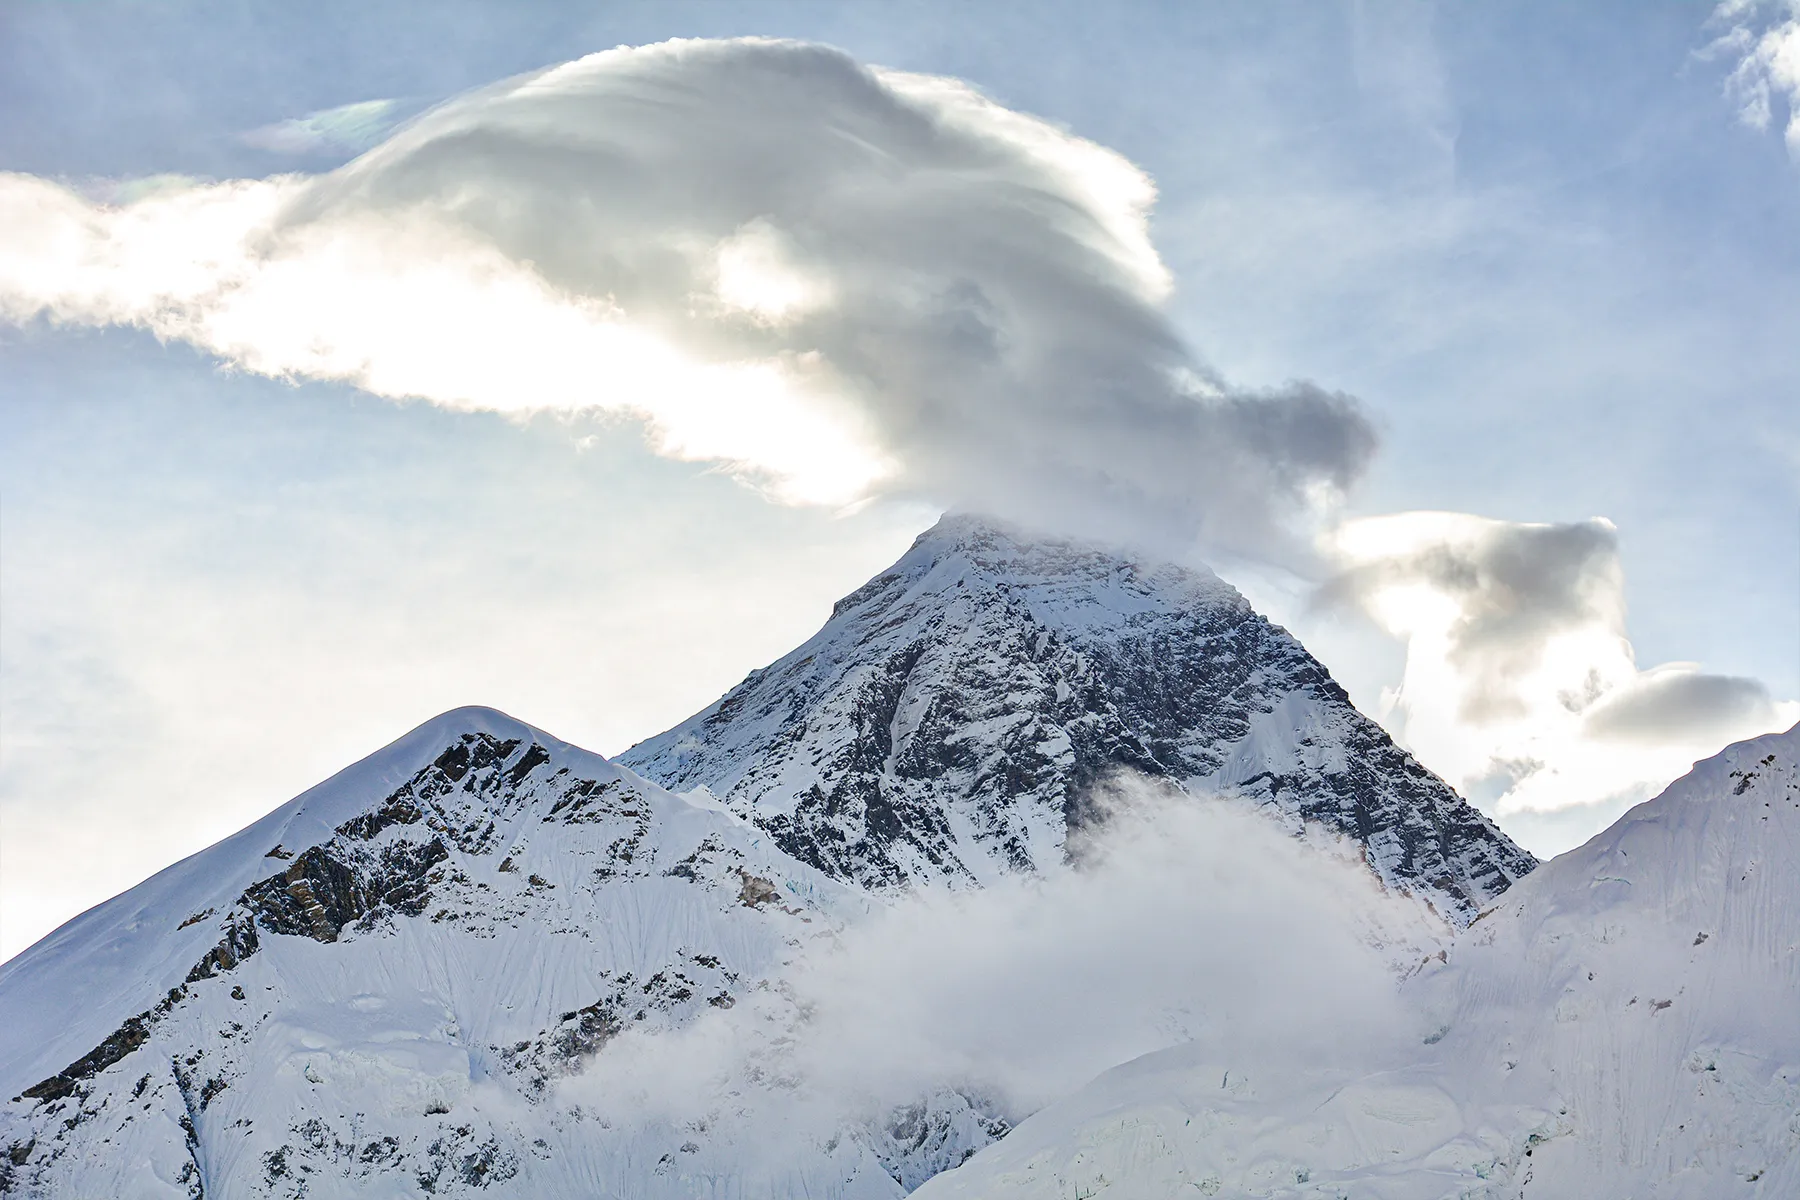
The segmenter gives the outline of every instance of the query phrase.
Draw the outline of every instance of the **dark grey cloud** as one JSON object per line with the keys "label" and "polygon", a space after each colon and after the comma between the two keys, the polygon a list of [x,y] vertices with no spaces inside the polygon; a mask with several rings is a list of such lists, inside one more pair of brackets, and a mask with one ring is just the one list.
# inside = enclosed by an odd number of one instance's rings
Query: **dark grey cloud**
{"label": "dark grey cloud", "polygon": [[[1623,643],[1622,579],[1616,529],[1603,519],[1561,524],[1518,524],[1462,517],[1456,534],[1348,569],[1326,585],[1321,598],[1367,603],[1382,590],[1409,583],[1423,583],[1455,602],[1458,611],[1448,630],[1448,658],[1465,683],[1459,709],[1463,720],[1478,722],[1524,715],[1528,705],[1517,684],[1541,664],[1547,645],[1557,635],[1579,630],[1613,631]],[[1603,682],[1595,679],[1589,692],[1567,696],[1565,706],[1580,709],[1598,695]]]}
{"label": "dark grey cloud", "polygon": [[1646,672],[1634,684],[1610,692],[1585,713],[1583,727],[1588,736],[1621,741],[1654,743],[1667,741],[1726,740],[1743,735],[1744,730],[1772,728],[1780,717],[1769,689],[1759,681],[1742,677],[1712,674],[1676,666]]}

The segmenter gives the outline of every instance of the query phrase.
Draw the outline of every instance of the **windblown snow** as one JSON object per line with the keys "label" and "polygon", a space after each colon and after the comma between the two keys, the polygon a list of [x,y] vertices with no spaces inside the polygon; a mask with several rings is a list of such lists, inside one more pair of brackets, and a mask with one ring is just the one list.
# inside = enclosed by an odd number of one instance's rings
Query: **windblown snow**
{"label": "windblown snow", "polygon": [[1735,746],[1580,850],[1541,868],[1357,711],[1319,663],[1215,576],[951,517],[838,607],[819,635],[685,723],[610,762],[489,709],[448,712],[221,842],[72,921],[0,969],[0,1193],[52,1197],[737,1197],[1060,1196],[1704,1196],[1800,1194],[1800,1024],[1793,1017],[1800,733]]}

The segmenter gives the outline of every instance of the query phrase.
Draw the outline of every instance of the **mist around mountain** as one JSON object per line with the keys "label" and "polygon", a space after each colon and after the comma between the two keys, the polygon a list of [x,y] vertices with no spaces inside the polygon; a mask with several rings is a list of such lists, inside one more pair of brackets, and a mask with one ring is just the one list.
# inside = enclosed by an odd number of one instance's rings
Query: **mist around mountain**
{"label": "mist around mountain", "polygon": [[218,844],[68,923],[0,969],[0,1193],[52,1197],[775,1197],[1020,1196],[1780,1196],[1800,1190],[1793,866],[1800,819],[1799,733],[1734,746],[1579,850],[1541,867],[1353,707],[1324,667],[1213,575],[952,516],[839,606],[820,633],[689,720],[610,761],[487,708],[447,712]]}

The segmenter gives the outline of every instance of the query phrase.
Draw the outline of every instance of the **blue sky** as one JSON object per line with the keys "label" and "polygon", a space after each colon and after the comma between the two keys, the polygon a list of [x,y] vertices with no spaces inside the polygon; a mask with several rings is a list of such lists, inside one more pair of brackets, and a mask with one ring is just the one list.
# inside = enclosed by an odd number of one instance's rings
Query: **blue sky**
{"label": "blue sky", "polygon": [[[1516,523],[1613,522],[1590,583],[1616,568],[1637,668],[1679,661],[1760,684],[1774,703],[1800,695],[1800,178],[1779,133],[1746,126],[1725,87],[1736,54],[1706,50],[1726,29],[1707,4],[750,4],[13,4],[0,13],[0,170],[57,181],[101,202],[129,202],[153,175],[212,181],[330,171],[379,139],[383,127],[475,86],[621,44],[755,34],[824,41],[867,63],[967,80],[997,101],[1116,151],[1156,182],[1150,234],[1172,280],[1167,323],[1220,379],[1255,390],[1302,378],[1357,397],[1381,438],[1373,465],[1330,521],[1430,509]],[[35,319],[0,325],[0,705],[5,709],[0,953],[231,829],[428,715],[460,703],[491,703],[606,753],[669,725],[811,632],[835,598],[897,555],[945,494],[879,500],[851,514],[772,502],[709,464],[656,455],[633,419],[573,411],[526,420],[374,396],[342,381],[276,382],[145,330]],[[1430,763],[1484,800],[1469,763],[1512,753],[1465,730],[1430,733],[1427,710],[1476,676],[1436,677],[1417,621],[1309,604],[1314,576],[1236,559],[1219,565],[1295,630]],[[1572,767],[1555,804],[1502,817],[1542,852],[1578,841],[1642,791],[1639,779],[1590,796]]]}

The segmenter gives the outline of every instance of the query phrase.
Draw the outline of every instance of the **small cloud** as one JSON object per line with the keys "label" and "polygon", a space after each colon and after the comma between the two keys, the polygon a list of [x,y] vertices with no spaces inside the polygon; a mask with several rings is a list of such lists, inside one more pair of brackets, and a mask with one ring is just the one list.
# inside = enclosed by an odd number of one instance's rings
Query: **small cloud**
{"label": "small cloud", "polygon": [[1708,24],[1725,31],[1701,52],[1701,58],[1735,58],[1737,64],[1725,81],[1725,96],[1737,106],[1740,121],[1753,128],[1765,131],[1775,124],[1774,99],[1779,94],[1787,110],[1785,135],[1791,155],[1800,159],[1800,4],[1794,0],[1727,0],[1716,7]]}
{"label": "small cloud", "polygon": [[1635,681],[1604,696],[1585,713],[1583,725],[1588,736],[1621,741],[1654,742],[1700,738],[1724,740],[1765,732],[1780,720],[1777,707],[1766,686],[1750,678],[1701,673],[1694,664],[1666,664],[1641,674]]}
{"label": "small cloud", "polygon": [[294,156],[316,156],[346,153],[359,154],[380,142],[405,116],[405,106],[398,99],[374,99],[329,108],[254,129],[239,135],[239,140],[247,145],[273,153]]}
{"label": "small cloud", "polygon": [[1704,673],[1695,663],[1670,663],[1641,671],[1626,630],[1624,581],[1616,529],[1602,518],[1572,524],[1524,524],[1455,513],[1403,513],[1348,522],[1334,533],[1330,548],[1345,568],[1320,594],[1325,601],[1355,603],[1406,645],[1406,667],[1392,710],[1399,736],[1427,764],[1500,820],[1510,834],[1539,854],[1560,852],[1598,829],[1600,820],[1652,795],[1693,763],[1731,741],[1785,727],[1800,716],[1800,704],[1778,702],[1754,679]]}
{"label": "small cloud", "polygon": [[[1480,723],[1517,718],[1531,707],[1530,691],[1541,689],[1549,657],[1571,637],[1596,640],[1600,649],[1617,651],[1623,643],[1623,598],[1616,529],[1603,518],[1567,524],[1523,524],[1450,513],[1410,513],[1353,522],[1339,530],[1338,548],[1353,564],[1326,587],[1328,598],[1356,600],[1396,635],[1413,637],[1432,627],[1463,685],[1457,709],[1464,720]],[[1554,688],[1566,707],[1581,708],[1598,688],[1588,664],[1560,672]]]}

